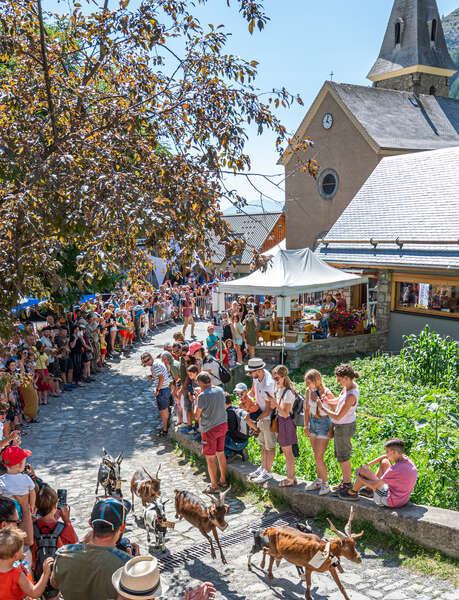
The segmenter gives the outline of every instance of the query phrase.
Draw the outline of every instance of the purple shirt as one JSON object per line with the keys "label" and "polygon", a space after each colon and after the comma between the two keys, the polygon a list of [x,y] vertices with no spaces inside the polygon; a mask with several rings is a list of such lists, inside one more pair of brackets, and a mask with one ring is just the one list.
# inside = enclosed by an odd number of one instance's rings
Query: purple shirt
{"label": "purple shirt", "polygon": [[418,474],[417,470],[413,463],[408,457],[404,456],[404,460],[396,463],[392,466],[383,474],[382,479],[389,487],[388,501],[387,505],[394,508],[404,506],[409,500],[416,483]]}

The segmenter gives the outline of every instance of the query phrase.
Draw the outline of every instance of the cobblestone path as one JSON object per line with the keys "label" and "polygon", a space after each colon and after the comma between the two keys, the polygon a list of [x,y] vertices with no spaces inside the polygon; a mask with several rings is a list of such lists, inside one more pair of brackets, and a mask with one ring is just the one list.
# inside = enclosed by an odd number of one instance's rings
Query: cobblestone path
{"label": "cobblestone path", "polygon": [[[22,446],[33,450],[31,462],[39,476],[56,488],[67,488],[72,520],[79,536],[88,529],[88,520],[95,497],[96,475],[102,446],[112,454],[124,453],[120,472],[126,481],[123,485],[124,494],[129,498],[129,480],[134,470],[143,464],[151,473],[161,464],[162,489],[163,497],[172,499],[167,505],[167,517],[174,522],[173,490],[178,488],[199,492],[207,485],[203,476],[177,454],[169,441],[155,436],[159,421],[145,372],[140,365],[141,351],[156,349],[172,337],[173,327],[164,330],[119,363],[113,364],[94,382],[50,402],[41,412],[41,423],[29,428]],[[274,572],[275,578],[270,582],[258,567],[262,555],[255,556],[253,573],[247,571],[247,557],[250,541],[234,542],[224,549],[229,565],[222,565],[219,558],[213,561],[208,553],[198,553],[174,569],[163,571],[162,577],[169,586],[168,598],[180,598],[185,587],[206,580],[212,581],[218,589],[218,598],[237,600],[257,598],[267,600],[283,598],[297,599],[304,598],[304,582],[299,582],[295,569],[284,561]],[[366,552],[362,565],[355,565],[343,559],[345,573],[340,577],[352,600],[406,600],[459,599],[459,594],[449,584],[414,574],[373,552]],[[260,522],[263,515],[257,505],[244,503],[229,493],[227,499],[232,508],[228,518],[229,526],[225,533],[245,531]],[[166,546],[172,555],[203,542],[204,537],[182,520],[169,535]],[[343,598],[330,576],[313,574],[313,600],[337,600]],[[148,552],[145,531],[131,514],[125,535],[140,545],[143,552]],[[135,515],[140,516],[140,502]],[[160,552],[149,547],[152,554]]]}

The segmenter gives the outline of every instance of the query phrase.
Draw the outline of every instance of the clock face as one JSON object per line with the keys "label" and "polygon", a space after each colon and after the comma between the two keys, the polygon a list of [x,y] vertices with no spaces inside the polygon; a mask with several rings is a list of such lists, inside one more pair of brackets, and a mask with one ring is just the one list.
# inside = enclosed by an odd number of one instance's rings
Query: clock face
{"label": "clock face", "polygon": [[329,129],[332,127],[333,123],[333,118],[332,114],[328,113],[326,113],[323,118],[323,126],[325,129]]}

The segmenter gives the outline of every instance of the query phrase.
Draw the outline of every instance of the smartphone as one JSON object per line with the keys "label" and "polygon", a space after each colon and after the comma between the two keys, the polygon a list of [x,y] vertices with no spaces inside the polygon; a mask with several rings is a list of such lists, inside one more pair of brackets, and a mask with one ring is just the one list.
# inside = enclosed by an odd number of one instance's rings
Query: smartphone
{"label": "smartphone", "polygon": [[57,507],[58,509],[63,507],[67,505],[67,490],[65,489],[59,489],[57,490],[58,498],[58,502]]}

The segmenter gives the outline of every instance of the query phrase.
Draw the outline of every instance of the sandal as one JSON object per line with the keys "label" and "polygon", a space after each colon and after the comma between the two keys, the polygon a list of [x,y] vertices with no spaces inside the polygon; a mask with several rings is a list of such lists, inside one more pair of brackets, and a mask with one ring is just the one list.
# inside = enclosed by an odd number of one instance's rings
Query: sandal
{"label": "sandal", "polygon": [[218,487],[220,491],[224,491],[228,489],[229,488],[229,484],[226,482],[223,483],[219,482],[218,485]]}
{"label": "sandal", "polygon": [[292,479],[287,478],[278,483],[280,484],[277,486],[280,487],[290,487],[297,484],[297,482],[296,478]]}
{"label": "sandal", "polygon": [[204,491],[203,489],[203,494],[213,494],[211,495],[219,494],[220,492],[219,488],[213,488],[209,485]]}

